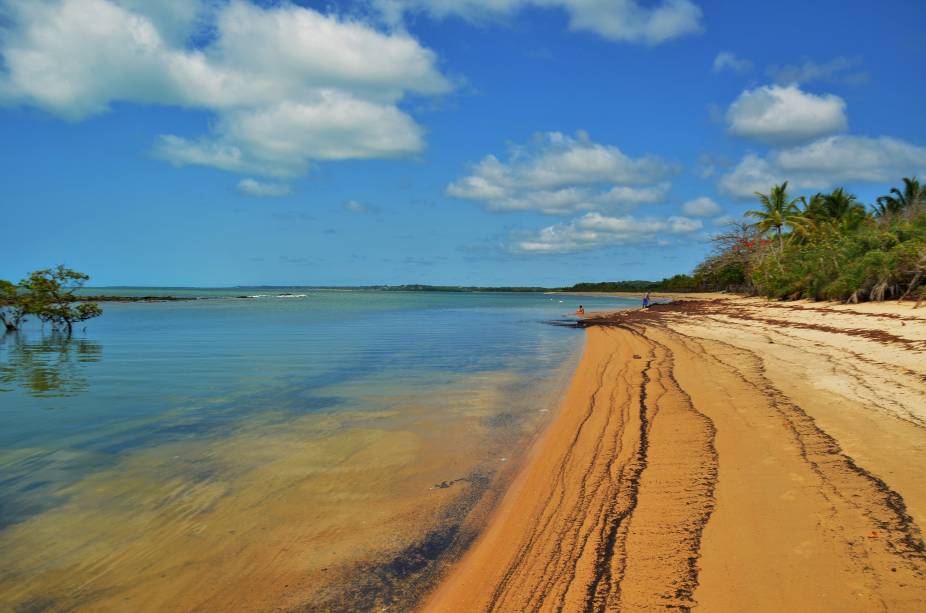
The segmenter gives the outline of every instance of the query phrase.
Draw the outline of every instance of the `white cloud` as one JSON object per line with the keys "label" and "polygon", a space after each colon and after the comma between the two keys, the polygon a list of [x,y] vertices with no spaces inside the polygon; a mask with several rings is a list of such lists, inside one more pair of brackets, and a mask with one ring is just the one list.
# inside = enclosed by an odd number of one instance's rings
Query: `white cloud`
{"label": "white cloud", "polygon": [[764,158],[754,154],[747,154],[734,169],[722,177],[719,184],[721,191],[742,198],[751,198],[756,191],[765,193],[773,185],[787,180],[794,189],[827,189],[844,183],[863,182],[890,183],[899,181],[902,176],[926,176],[926,148],[908,143],[899,139],[888,137],[875,138],[841,135],[821,139],[806,145],[779,150]]}
{"label": "white cloud", "polygon": [[732,52],[719,52],[713,62],[713,72],[721,72],[725,70],[730,70],[736,73],[744,74],[753,70],[753,63],[747,59],[739,58]]}
{"label": "white cloud", "polygon": [[719,204],[708,197],[700,197],[684,203],[683,208],[684,215],[695,217],[708,217],[717,215],[722,210]]}
{"label": "white cloud", "polygon": [[753,197],[755,192],[767,192],[771,186],[781,183],[785,180],[767,160],[755,154],[750,153],[746,155],[734,169],[720,178],[719,187],[721,191],[735,197],[749,199]]}
{"label": "white cloud", "polygon": [[851,85],[859,85],[868,81],[869,76],[867,72],[855,69],[859,66],[860,62],[859,58],[848,58],[839,56],[828,62],[818,63],[808,60],[796,65],[770,66],[767,72],[778,84],[802,84],[816,81],[823,82],[839,82]]}
{"label": "white cloud", "polygon": [[370,212],[370,207],[363,203],[355,200],[350,200],[343,203],[343,208],[348,211],[353,213],[357,213],[364,214]]}
{"label": "white cloud", "polygon": [[227,170],[251,172],[277,176],[295,176],[304,172],[310,160],[332,160],[385,158],[411,154],[423,149],[423,137],[420,129],[411,118],[392,106],[374,104],[333,91],[324,93],[312,105],[286,102],[251,110],[224,112],[215,126],[213,135],[194,141],[171,135],[162,137],[154,150],[158,156],[177,164],[204,164]]}
{"label": "white cloud", "polygon": [[538,135],[530,145],[513,147],[507,162],[503,162],[493,155],[489,155],[473,167],[471,174],[448,185],[447,194],[457,198],[480,201],[491,211],[537,211],[549,214],[565,214],[586,210],[629,210],[641,204],[661,202],[666,198],[670,185],[666,179],[676,170],[672,165],[655,156],[631,158],[614,146],[594,143],[583,131],[574,138],[557,132]]}
{"label": "white cloud", "polygon": [[727,226],[739,220],[735,217],[728,215],[724,215],[716,217],[712,221],[713,225],[718,227]]}
{"label": "white cloud", "polygon": [[552,254],[567,253],[607,246],[653,242],[657,241],[661,235],[690,235],[702,229],[703,223],[699,220],[682,217],[670,217],[666,219],[645,218],[641,219],[630,216],[613,217],[591,212],[569,222],[549,226],[532,235],[519,237],[510,248],[515,252],[529,254]]}
{"label": "white cloud", "polygon": [[216,3],[209,0],[112,0],[115,4],[136,13],[143,13],[156,28],[162,37],[174,44],[182,45],[195,31],[206,23],[213,17]]}
{"label": "white cloud", "polygon": [[926,148],[888,137],[872,138],[853,136],[837,136],[823,139],[801,147],[783,150],[775,155],[775,165],[786,173],[798,172],[805,176],[804,182],[820,183],[826,181],[855,181],[872,182],[897,181],[905,174],[922,174],[926,167]]}
{"label": "white cloud", "polygon": [[205,139],[195,142],[173,135],[163,135],[158,138],[153,149],[154,155],[179,166],[188,165],[201,165],[210,166],[223,170],[242,173],[252,171],[267,175],[276,174],[281,175],[277,168],[269,166],[258,169],[254,164],[245,160],[241,149],[233,145],[226,145]]}
{"label": "white cloud", "polygon": [[253,196],[260,197],[279,197],[291,194],[292,190],[290,186],[283,184],[258,181],[252,178],[247,178],[240,181],[237,186],[240,192]]}
{"label": "white cloud", "polygon": [[[287,3],[262,8],[244,0],[217,3],[210,0],[150,2],[139,0],[8,0],[8,25],[0,40],[0,55],[6,70],[0,73],[0,104],[34,106],[74,121],[108,111],[113,102],[126,102],[203,109],[217,116],[209,133],[194,137],[163,135],[155,146],[155,154],[176,164],[201,164],[235,172],[283,176],[299,175],[312,161],[403,156],[420,151],[424,145],[421,127],[396,105],[408,94],[437,95],[452,88],[436,67],[436,56],[404,32],[381,33],[362,21],[336,17]],[[188,41],[197,34],[208,43],[192,47]]]}
{"label": "white cloud", "polygon": [[453,15],[473,21],[481,21],[510,15],[527,7],[560,8],[569,15],[570,30],[589,31],[609,40],[654,45],[682,36],[701,32],[703,28],[701,24],[702,11],[692,0],[661,0],[657,2],[646,2],[638,0],[440,0],[374,0],[388,22],[399,23],[406,12],[424,12],[435,18],[443,18]]}
{"label": "white cloud", "polygon": [[770,143],[792,143],[810,140],[816,137],[846,130],[847,126],[844,101],[836,95],[818,96],[804,92],[795,85],[784,86],[770,85],[743,92],[730,106],[727,112],[728,131],[734,135]]}

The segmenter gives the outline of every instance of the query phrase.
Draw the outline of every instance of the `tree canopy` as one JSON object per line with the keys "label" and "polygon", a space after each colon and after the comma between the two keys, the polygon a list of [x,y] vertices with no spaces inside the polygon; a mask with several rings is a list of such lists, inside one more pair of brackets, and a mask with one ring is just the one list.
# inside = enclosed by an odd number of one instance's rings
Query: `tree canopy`
{"label": "tree canopy", "polygon": [[914,178],[903,178],[903,188],[892,188],[889,195],[879,197],[870,211],[852,194],[840,187],[827,194],[819,193],[794,199],[789,196],[786,182],[772,187],[769,194],[757,194],[763,208],[745,213],[758,221],[735,223],[731,231],[714,237],[715,251],[696,268],[694,276],[699,285],[706,288],[744,291],[781,299],[829,299],[849,301],[918,298],[918,305],[926,296],[923,285],[926,275],[926,189]]}
{"label": "tree canopy", "polygon": [[71,334],[74,324],[99,316],[103,310],[94,302],[79,302],[74,293],[90,279],[87,274],[75,271],[60,265],[55,268],[38,270],[30,274],[17,285],[5,280],[0,280],[0,321],[8,332],[19,329],[31,315],[54,329]]}
{"label": "tree canopy", "polygon": [[901,214],[919,207],[926,205],[926,186],[922,186],[916,178],[903,178],[904,187],[902,191],[895,187],[890,190],[890,194],[877,198],[875,208],[875,216],[882,217]]}

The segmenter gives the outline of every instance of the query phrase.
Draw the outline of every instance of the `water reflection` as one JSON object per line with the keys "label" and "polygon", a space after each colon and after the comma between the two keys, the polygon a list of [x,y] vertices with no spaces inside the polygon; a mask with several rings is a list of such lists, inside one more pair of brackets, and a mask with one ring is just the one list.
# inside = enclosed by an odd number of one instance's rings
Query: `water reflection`
{"label": "water reflection", "polygon": [[33,396],[46,398],[75,396],[88,389],[87,364],[101,361],[102,345],[90,340],[70,337],[59,333],[43,334],[40,338],[30,339],[24,332],[11,332],[0,336],[0,392],[20,388]]}

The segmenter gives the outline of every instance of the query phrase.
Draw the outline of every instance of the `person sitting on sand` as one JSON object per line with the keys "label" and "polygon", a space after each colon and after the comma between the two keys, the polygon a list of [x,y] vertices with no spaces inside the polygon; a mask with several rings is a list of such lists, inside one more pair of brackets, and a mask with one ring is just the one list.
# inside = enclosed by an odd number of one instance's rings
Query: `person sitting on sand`
{"label": "person sitting on sand", "polygon": [[578,309],[576,311],[576,315],[583,316],[585,315],[585,310],[583,305],[579,305]]}
{"label": "person sitting on sand", "polygon": [[642,300],[642,305],[643,309],[645,309],[649,307],[650,303],[650,293],[646,292],[643,297]]}

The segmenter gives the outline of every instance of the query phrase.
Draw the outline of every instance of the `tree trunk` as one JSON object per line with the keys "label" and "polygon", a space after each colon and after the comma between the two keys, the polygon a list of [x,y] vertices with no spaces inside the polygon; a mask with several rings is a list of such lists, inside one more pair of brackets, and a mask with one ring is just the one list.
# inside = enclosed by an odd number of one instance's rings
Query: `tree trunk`
{"label": "tree trunk", "polygon": [[[898,302],[901,302],[909,296],[913,290],[917,287],[922,277],[923,273],[923,269],[919,269],[911,281],[906,291],[898,300]],[[920,303],[918,301],[917,305]]]}

